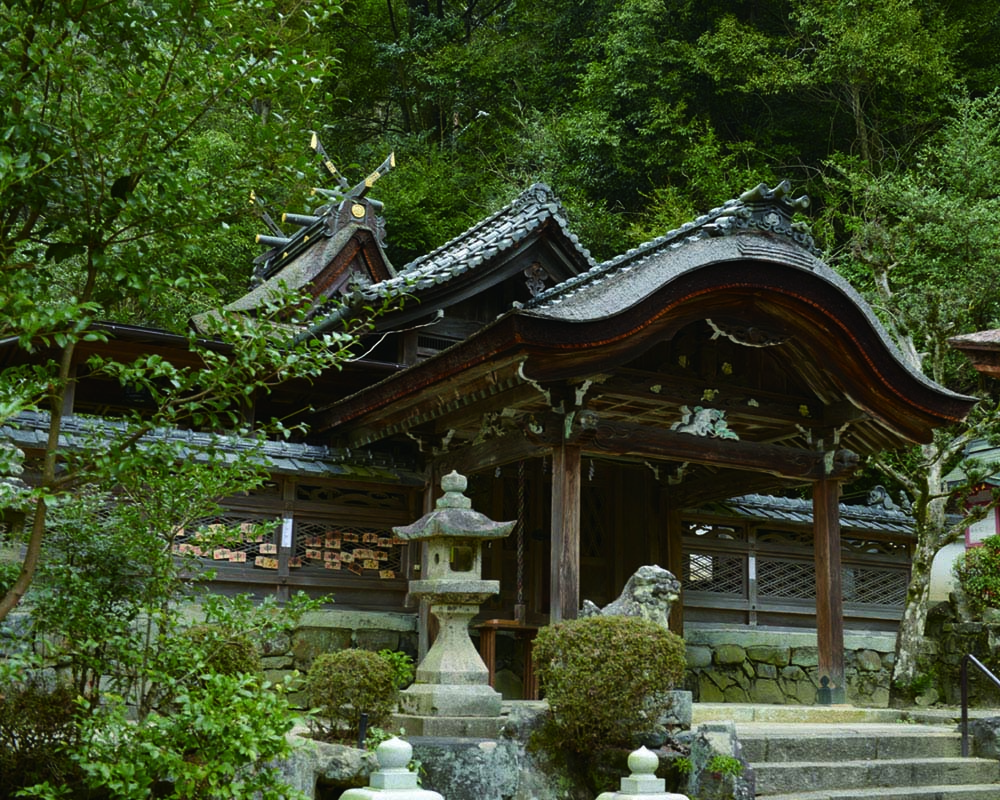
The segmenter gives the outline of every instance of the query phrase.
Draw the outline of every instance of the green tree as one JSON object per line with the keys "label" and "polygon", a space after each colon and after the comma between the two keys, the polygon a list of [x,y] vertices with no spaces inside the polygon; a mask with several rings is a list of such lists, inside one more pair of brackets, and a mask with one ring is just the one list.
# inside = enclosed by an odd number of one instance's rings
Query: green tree
{"label": "green tree", "polygon": [[[22,348],[52,353],[48,361],[31,367],[6,369],[0,377],[0,420],[25,410],[49,409],[50,427],[38,485],[27,493],[4,481],[6,500],[30,507],[31,530],[21,570],[0,602],[1,620],[26,593],[40,560],[49,507],[89,485],[107,491],[131,471],[149,469],[151,452],[139,446],[145,432],[156,426],[194,425],[222,429],[238,428],[238,410],[248,393],[281,377],[315,374],[340,359],[349,336],[300,344],[276,322],[284,313],[281,298],[255,320],[220,317],[216,334],[229,345],[208,346],[191,336],[189,348],[205,369],[188,373],[156,357],[91,364],[91,368],[152,392],[155,412],[128,420],[118,438],[86,456],[64,454],[59,445],[65,394],[74,377],[77,343],[103,337],[90,323],[108,317],[180,328],[179,312],[221,305],[217,287],[228,279],[198,251],[204,236],[233,218],[256,181],[277,181],[283,174],[279,147],[290,113],[306,121],[321,74],[335,64],[331,58],[313,58],[307,51],[316,27],[340,12],[338,2],[312,3],[227,0],[47,3],[1,2],[0,107],[0,338],[16,338]],[[7,447],[0,454],[5,474],[21,469],[19,453]]]}
{"label": "green tree", "polygon": [[718,98],[739,100],[743,119],[740,129],[763,146],[774,146],[785,160],[797,155],[800,168],[815,168],[833,153],[855,156],[875,172],[891,171],[907,159],[924,134],[938,127],[942,109],[961,80],[957,52],[967,21],[941,5],[910,0],[791,0],[766,4],[752,13],[749,3],[721,15],[699,39],[697,60],[702,70],[713,79]]}
{"label": "green tree", "polygon": [[[174,327],[184,322],[156,310],[178,292],[197,297],[218,283],[219,268],[197,257],[203,236],[246,210],[248,192],[279,177],[278,143],[288,134],[283,118],[295,113],[305,129],[320,77],[335,65],[331,58],[313,58],[303,49],[311,43],[311,26],[300,3],[231,0],[49,3],[38,1],[0,3],[0,34],[6,44],[0,62],[3,102],[0,113],[0,263],[11,286],[7,298],[30,294],[39,311],[27,320],[50,329],[91,316],[98,311],[120,318],[121,309],[140,309],[141,321]],[[340,10],[336,1],[307,6],[320,22]]]}
{"label": "green tree", "polygon": [[[832,183],[839,201],[838,221],[847,233],[845,246],[835,255],[835,263],[872,299],[910,366],[945,386],[984,397],[966,425],[938,431],[931,442],[900,454],[883,454],[873,460],[878,469],[895,480],[912,499],[917,538],[904,617],[900,628],[894,677],[903,688],[911,683],[918,669],[919,640],[926,624],[930,570],[933,558],[944,545],[958,540],[970,520],[949,524],[946,513],[955,509],[956,488],[944,479],[962,460],[969,441],[991,435],[996,429],[996,390],[980,382],[965,360],[946,345],[949,336],[996,326],[1000,320],[1000,303],[993,292],[984,290],[1000,281],[1000,244],[993,233],[1000,222],[1000,204],[993,181],[1000,164],[1000,96],[958,101],[956,113],[938,134],[925,141],[909,171],[878,176],[865,169],[844,170]],[[969,483],[974,484],[991,465],[966,464]]]}

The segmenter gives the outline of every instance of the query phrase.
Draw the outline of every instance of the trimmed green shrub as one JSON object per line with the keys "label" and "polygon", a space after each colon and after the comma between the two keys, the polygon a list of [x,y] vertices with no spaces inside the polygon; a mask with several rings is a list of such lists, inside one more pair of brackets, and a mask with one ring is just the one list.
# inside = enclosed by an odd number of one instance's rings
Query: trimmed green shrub
{"label": "trimmed green shrub", "polygon": [[954,570],[960,586],[972,610],[980,614],[985,608],[1000,608],[1000,536],[993,535],[984,539],[981,546],[969,549],[955,561]]}
{"label": "trimmed green shrub", "polygon": [[198,650],[203,653],[206,667],[210,672],[223,675],[233,676],[241,674],[260,675],[262,670],[260,647],[249,636],[225,631],[221,627],[212,625],[198,625],[187,629],[184,634]]}
{"label": "trimmed green shrub", "polygon": [[614,616],[597,616],[558,623],[539,631],[534,648],[537,673],[565,745],[575,752],[586,753],[605,747],[629,747],[634,735],[649,726],[650,701],[659,694],[671,690],[682,681],[685,667],[684,640],[656,623],[642,618]]}
{"label": "trimmed green shrub", "polygon": [[415,666],[412,657],[400,651],[396,651],[388,649],[379,650],[377,654],[389,663],[393,670],[394,674],[394,682],[398,690],[406,689],[413,681],[415,677]]}
{"label": "trimmed green shrub", "polygon": [[306,678],[306,690],[310,705],[321,719],[313,718],[313,727],[319,737],[328,740],[344,739],[352,741],[358,738],[362,713],[367,713],[369,726],[386,727],[398,697],[398,690],[395,682],[396,672],[392,664],[375,652],[351,649],[319,655],[314,661]]}
{"label": "trimmed green shrub", "polygon": [[78,776],[78,770],[69,753],[78,740],[79,712],[75,690],[64,683],[50,687],[36,679],[0,684],[0,799],[13,798],[18,790],[46,781],[58,785],[72,783]]}

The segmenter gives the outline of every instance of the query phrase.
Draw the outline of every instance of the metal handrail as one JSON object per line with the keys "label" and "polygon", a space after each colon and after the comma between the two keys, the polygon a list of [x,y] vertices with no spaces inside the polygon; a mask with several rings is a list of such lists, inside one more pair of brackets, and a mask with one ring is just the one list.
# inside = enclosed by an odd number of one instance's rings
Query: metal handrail
{"label": "metal handrail", "polygon": [[961,661],[960,677],[961,691],[961,720],[962,738],[961,751],[962,757],[968,757],[968,663],[971,662],[1000,689],[1000,679],[972,654],[966,654]]}

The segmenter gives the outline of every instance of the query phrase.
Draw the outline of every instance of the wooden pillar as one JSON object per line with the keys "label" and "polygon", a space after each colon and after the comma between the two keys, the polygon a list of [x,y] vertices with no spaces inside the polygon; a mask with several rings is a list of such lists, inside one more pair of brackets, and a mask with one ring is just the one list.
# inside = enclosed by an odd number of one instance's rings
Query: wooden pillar
{"label": "wooden pillar", "polygon": [[286,479],[283,483],[282,489],[283,509],[281,520],[281,525],[278,531],[278,576],[275,596],[278,601],[284,603],[290,599],[290,590],[288,584],[288,580],[290,572],[289,562],[291,556],[294,552],[294,528],[295,524],[294,509],[296,494],[296,483],[294,479]]}
{"label": "wooden pillar", "polygon": [[[664,507],[662,517],[666,522],[665,536],[666,558],[666,567],[679,581],[683,582],[683,555],[682,544],[683,528],[680,510],[672,503],[664,502],[666,491],[661,496]],[[669,620],[670,630],[683,637],[684,629],[683,583],[680,595],[671,608]]]}
{"label": "wooden pillar", "polygon": [[[431,627],[436,622],[430,612],[430,603],[427,599],[422,597],[419,602],[418,615],[418,656],[417,663],[422,662],[433,642]],[[428,477],[424,488],[422,514],[426,514],[433,510],[435,505],[435,487],[439,482],[439,470],[431,468],[428,472]],[[428,567],[428,554],[425,542],[419,542],[420,551],[419,560],[420,569],[418,577],[423,580],[426,576]]]}
{"label": "wooden pillar", "polygon": [[553,448],[551,518],[550,622],[576,618],[580,605],[580,503],[581,481],[581,451],[580,447],[563,444]]}
{"label": "wooden pillar", "polygon": [[839,505],[840,484],[838,480],[825,479],[816,482],[813,487],[814,539],[815,565],[817,585],[816,606],[819,678],[828,677],[831,690],[831,702],[845,702],[845,685],[842,576],[841,567],[841,547]]}
{"label": "wooden pillar", "polygon": [[68,417],[74,415],[75,395],[78,381],[79,367],[75,353],[74,358],[69,374],[69,380],[63,393],[62,412],[63,417]]}
{"label": "wooden pillar", "polygon": [[[683,527],[680,509],[671,502],[669,490],[660,488],[657,493],[656,501],[657,505],[654,517],[656,521],[656,536],[652,542],[651,552],[652,562],[669,570],[679,581],[683,581],[683,552],[682,545]],[[683,637],[684,618],[683,611],[683,587],[680,596],[671,608],[669,623],[670,630]]]}

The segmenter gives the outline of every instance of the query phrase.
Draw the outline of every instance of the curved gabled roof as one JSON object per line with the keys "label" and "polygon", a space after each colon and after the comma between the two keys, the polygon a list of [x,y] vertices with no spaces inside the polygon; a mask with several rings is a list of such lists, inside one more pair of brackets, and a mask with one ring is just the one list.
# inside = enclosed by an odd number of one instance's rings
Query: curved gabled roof
{"label": "curved gabled roof", "polygon": [[[365,432],[354,441],[367,441],[454,414],[466,404],[489,405],[490,395],[511,414],[538,412],[516,387],[530,385],[544,395],[546,386],[560,381],[590,387],[587,402],[612,418],[670,429],[678,411],[699,402],[702,391],[733,397],[727,411],[747,438],[809,448],[809,429],[832,430],[849,423],[844,445],[863,453],[929,439],[934,428],[962,420],[976,400],[939,387],[905,362],[861,296],[822,262],[808,232],[791,218],[803,201],[788,201],[786,184],[774,190],[761,186],[683,228],[566,280],[444,352],[330,408],[319,415],[320,428],[360,423]],[[781,406],[780,398],[755,378],[745,357],[741,379],[684,372],[666,362],[611,388],[608,377],[640,363],[648,352],[668,346],[682,330],[701,337],[706,347],[721,336],[745,353],[754,348],[766,349],[768,369],[789,385],[793,408],[772,414],[763,424],[759,405]],[[679,387],[667,402],[667,386]]]}
{"label": "curved gabled roof", "polygon": [[[864,300],[826,265],[791,244],[773,236],[740,235],[722,238],[708,237],[687,242],[679,249],[658,249],[617,264],[614,269],[595,272],[566,292],[556,292],[521,313],[548,322],[544,342],[546,350],[593,348],[604,351],[589,366],[604,369],[638,355],[656,341],[697,320],[710,320],[726,329],[746,329],[779,338],[786,354],[822,367],[809,379],[818,395],[844,393],[863,410],[916,441],[926,440],[932,427],[961,420],[975,401],[936,384],[906,362]],[[528,371],[536,378],[555,378],[560,372],[536,369]],[[748,346],[766,346],[745,336],[738,343]]]}

